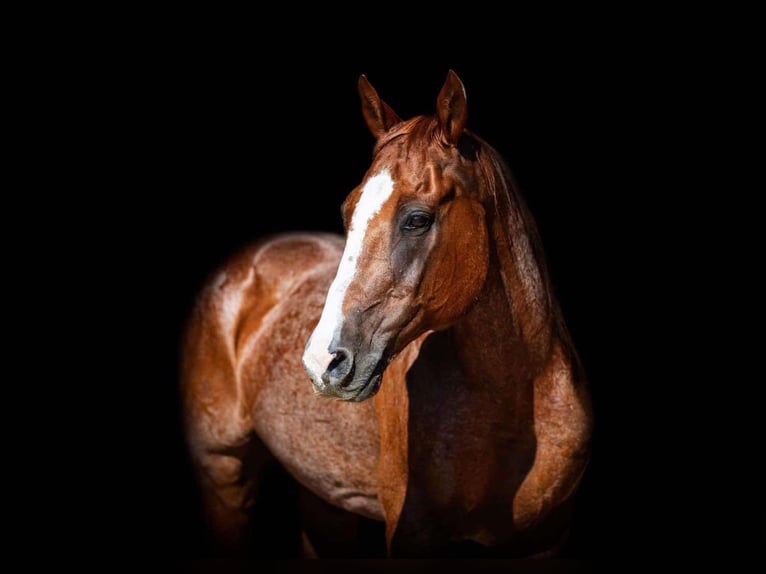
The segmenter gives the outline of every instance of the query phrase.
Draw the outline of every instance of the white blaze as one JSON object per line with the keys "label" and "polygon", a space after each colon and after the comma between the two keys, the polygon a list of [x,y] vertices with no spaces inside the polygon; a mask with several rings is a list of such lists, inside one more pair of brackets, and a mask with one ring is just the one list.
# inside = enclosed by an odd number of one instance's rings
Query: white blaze
{"label": "white blaze", "polygon": [[342,308],[346,292],[356,273],[358,258],[362,250],[369,222],[380,210],[393,191],[394,183],[387,168],[367,180],[352,217],[345,247],[336,276],[329,290],[320,320],[310,339],[303,356],[304,366],[315,383],[321,385],[321,377],[334,356],[328,351],[333,338],[341,329],[343,322]]}

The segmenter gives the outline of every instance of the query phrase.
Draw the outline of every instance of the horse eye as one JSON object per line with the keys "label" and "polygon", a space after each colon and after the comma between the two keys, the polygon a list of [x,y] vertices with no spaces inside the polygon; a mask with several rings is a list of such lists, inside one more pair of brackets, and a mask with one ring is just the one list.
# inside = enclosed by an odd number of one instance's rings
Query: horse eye
{"label": "horse eye", "polygon": [[424,231],[428,229],[432,222],[432,218],[430,214],[423,212],[414,212],[407,217],[402,227],[403,230],[408,231]]}

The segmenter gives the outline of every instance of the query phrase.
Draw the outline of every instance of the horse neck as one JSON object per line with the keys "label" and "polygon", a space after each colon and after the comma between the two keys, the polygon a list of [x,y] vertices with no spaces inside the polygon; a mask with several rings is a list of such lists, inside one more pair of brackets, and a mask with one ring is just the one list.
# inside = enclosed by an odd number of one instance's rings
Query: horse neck
{"label": "horse neck", "polygon": [[535,250],[537,238],[533,223],[523,205],[507,206],[496,211],[491,226],[493,240],[486,282],[482,294],[466,316],[453,327],[463,369],[470,380],[486,389],[488,384],[495,390],[516,388],[523,383],[530,383],[545,367],[550,356],[552,341],[560,333],[557,309],[550,295],[545,272]]}

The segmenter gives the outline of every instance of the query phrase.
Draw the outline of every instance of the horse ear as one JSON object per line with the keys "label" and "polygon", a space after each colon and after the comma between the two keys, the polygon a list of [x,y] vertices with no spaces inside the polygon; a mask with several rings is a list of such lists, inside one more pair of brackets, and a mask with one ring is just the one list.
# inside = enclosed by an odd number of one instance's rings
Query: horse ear
{"label": "horse ear", "polygon": [[390,106],[381,100],[376,91],[367,79],[365,75],[361,75],[358,82],[358,88],[362,106],[362,112],[368,127],[373,135],[378,138],[385,133],[393,126],[402,121],[396,113],[392,110]]}
{"label": "horse ear", "polygon": [[455,72],[450,69],[445,82],[439,94],[437,101],[437,114],[439,122],[448,142],[453,145],[457,143],[465,128],[467,117],[467,102],[465,89],[462,82]]}

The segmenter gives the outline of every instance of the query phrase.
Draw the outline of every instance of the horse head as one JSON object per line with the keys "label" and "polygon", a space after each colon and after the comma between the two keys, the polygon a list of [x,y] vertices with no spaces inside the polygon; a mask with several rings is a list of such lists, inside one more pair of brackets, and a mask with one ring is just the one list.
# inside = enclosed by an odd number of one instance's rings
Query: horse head
{"label": "horse head", "polygon": [[358,81],[364,119],[376,140],[372,163],[360,184],[349,195],[341,208],[348,237],[336,276],[329,289],[322,315],[306,346],[302,359],[317,393],[343,400],[363,401],[378,391],[386,365],[406,346],[424,333],[445,329],[466,313],[482,291],[488,269],[490,232],[485,211],[487,192],[485,169],[476,158],[482,143],[465,129],[467,114],[465,89],[457,75],[450,71],[436,101],[436,116],[419,116],[403,122],[381,98],[363,75]]}

